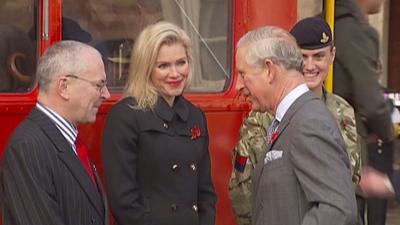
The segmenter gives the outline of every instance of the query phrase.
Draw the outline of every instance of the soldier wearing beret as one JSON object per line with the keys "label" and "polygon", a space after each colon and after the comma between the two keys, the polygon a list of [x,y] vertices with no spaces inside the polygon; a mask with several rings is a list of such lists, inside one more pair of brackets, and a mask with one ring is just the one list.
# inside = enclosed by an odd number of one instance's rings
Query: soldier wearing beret
{"label": "soldier wearing beret", "polygon": [[[346,145],[351,164],[353,185],[357,185],[360,179],[361,163],[360,147],[358,143],[354,111],[352,107],[342,98],[336,95],[327,92],[323,86],[323,82],[335,57],[335,47],[333,46],[332,33],[328,24],[322,19],[316,17],[312,17],[300,21],[292,28],[291,33],[296,39],[301,49],[304,59],[304,67],[303,71],[308,87],[318,96],[323,100],[336,119]],[[271,123],[273,116],[267,113],[254,112],[252,111],[246,119],[243,124],[240,131],[240,140],[233,152],[233,169],[229,186],[229,192],[234,212],[239,225],[246,225],[251,224],[251,208],[250,204],[251,194],[251,174],[257,162],[265,154],[267,129]]]}

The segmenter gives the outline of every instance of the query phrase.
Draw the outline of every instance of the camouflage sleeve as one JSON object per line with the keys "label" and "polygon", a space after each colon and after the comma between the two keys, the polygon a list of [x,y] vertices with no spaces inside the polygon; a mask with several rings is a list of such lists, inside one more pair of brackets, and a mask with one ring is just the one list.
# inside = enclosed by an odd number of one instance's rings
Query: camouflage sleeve
{"label": "camouflage sleeve", "polygon": [[272,116],[266,113],[250,112],[249,116],[244,121],[240,131],[240,139],[233,152],[232,162],[233,168],[229,184],[229,194],[238,225],[250,225],[251,211],[251,174],[256,164],[263,154],[266,147],[266,135],[267,129],[273,118]]}
{"label": "camouflage sleeve", "polygon": [[360,139],[357,133],[355,117],[354,110],[344,99],[336,95],[328,94],[327,97],[326,104],[328,108],[334,115],[338,123],[341,133],[346,145],[351,167],[353,185],[357,185],[359,183],[361,176],[362,163],[361,152],[361,146],[359,141]]}

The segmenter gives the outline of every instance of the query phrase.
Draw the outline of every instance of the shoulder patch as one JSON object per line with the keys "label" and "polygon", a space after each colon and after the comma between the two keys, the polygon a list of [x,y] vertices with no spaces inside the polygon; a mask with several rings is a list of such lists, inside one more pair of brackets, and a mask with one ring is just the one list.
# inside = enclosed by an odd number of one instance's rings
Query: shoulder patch
{"label": "shoulder patch", "polygon": [[235,160],[235,169],[239,172],[243,173],[244,172],[247,161],[247,158],[249,157],[242,156],[238,154],[237,153]]}

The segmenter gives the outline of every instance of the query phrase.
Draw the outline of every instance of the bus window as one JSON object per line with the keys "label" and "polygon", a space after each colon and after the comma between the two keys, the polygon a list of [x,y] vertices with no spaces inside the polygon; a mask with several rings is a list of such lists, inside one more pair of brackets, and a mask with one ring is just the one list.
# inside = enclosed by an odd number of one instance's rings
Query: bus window
{"label": "bus window", "polygon": [[[130,52],[137,36],[146,26],[161,20],[165,20],[175,23],[187,32],[193,43],[194,62],[195,68],[191,85],[188,89],[189,92],[221,92],[230,83],[230,70],[231,58],[228,54],[230,44],[228,39],[230,31],[228,21],[231,14],[228,0],[140,0],[133,1],[122,0],[63,0],[63,39],[79,40],[84,36],[88,37],[84,41],[98,49],[102,54],[105,63],[109,86],[111,90],[120,90],[124,85],[128,75]],[[74,30],[80,32],[68,32]]]}
{"label": "bus window", "polygon": [[34,0],[2,0],[0,7],[0,82],[0,93],[18,93],[29,92],[34,85],[34,76],[36,65],[36,46],[37,44],[35,40],[36,32],[34,24],[35,20],[34,5]]}
{"label": "bus window", "polygon": [[298,0],[298,4],[297,13],[298,17],[297,18],[298,21],[304,18],[319,15],[322,13],[323,5],[323,1],[319,0]]}

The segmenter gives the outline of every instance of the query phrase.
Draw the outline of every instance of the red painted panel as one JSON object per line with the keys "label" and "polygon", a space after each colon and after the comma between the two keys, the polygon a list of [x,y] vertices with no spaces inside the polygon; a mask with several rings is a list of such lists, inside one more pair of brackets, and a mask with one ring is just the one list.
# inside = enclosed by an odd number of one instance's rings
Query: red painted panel
{"label": "red painted panel", "polygon": [[[210,145],[212,168],[212,175],[217,194],[218,195],[217,210],[216,224],[220,225],[229,224],[236,224],[228,195],[228,185],[232,167],[232,151],[238,139],[238,130],[240,127],[243,117],[242,113],[238,112],[211,112],[207,114],[210,137]],[[229,132],[222,132],[223,129]]]}
{"label": "red painted panel", "polygon": [[[63,0],[49,0],[49,34],[48,39],[42,39],[42,41],[40,44],[40,55],[42,55],[45,50],[52,44],[60,40],[62,35],[61,32],[62,31],[61,26],[61,1]],[[43,14],[43,8],[41,8],[40,11],[40,22],[39,30],[42,37],[43,34],[43,26],[42,22]],[[43,5],[43,0],[40,0],[41,4],[42,7]]]}
{"label": "red painted panel", "polygon": [[286,29],[290,29],[293,24],[297,19],[297,0],[278,0],[280,1],[273,0],[253,0],[249,2],[248,7],[249,27],[252,28],[268,25],[278,26]]}

